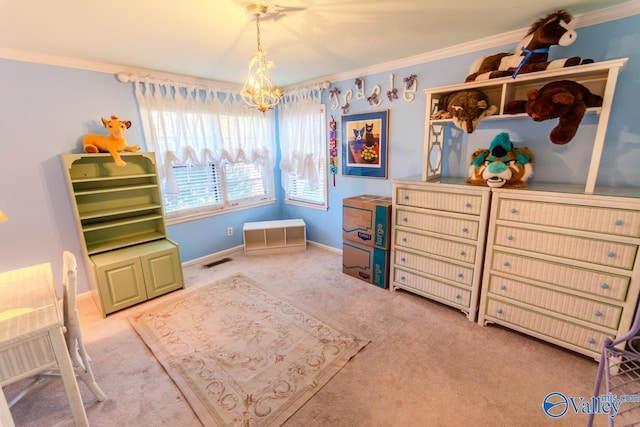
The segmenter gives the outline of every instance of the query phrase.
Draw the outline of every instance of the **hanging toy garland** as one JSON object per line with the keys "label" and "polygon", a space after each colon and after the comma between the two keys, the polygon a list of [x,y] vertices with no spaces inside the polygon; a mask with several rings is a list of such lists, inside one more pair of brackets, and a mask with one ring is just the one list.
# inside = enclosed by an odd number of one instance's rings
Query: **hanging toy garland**
{"label": "hanging toy garland", "polygon": [[331,119],[329,126],[329,171],[333,178],[333,186],[336,187],[336,176],[338,172],[338,160],[337,137],[337,127],[335,119],[332,114]]}

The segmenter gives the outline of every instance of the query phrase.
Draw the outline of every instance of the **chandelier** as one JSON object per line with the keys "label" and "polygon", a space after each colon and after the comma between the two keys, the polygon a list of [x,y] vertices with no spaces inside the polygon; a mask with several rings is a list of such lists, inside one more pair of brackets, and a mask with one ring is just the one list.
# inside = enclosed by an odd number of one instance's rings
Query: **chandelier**
{"label": "chandelier", "polygon": [[257,49],[251,59],[249,65],[249,72],[241,92],[241,96],[246,104],[259,110],[264,113],[278,104],[282,93],[278,87],[271,82],[269,70],[273,65],[272,61],[267,61],[266,54],[262,51],[260,33],[260,17],[265,15],[267,11],[267,7],[262,5],[252,4],[247,6],[247,10],[251,15],[255,15],[257,32]]}

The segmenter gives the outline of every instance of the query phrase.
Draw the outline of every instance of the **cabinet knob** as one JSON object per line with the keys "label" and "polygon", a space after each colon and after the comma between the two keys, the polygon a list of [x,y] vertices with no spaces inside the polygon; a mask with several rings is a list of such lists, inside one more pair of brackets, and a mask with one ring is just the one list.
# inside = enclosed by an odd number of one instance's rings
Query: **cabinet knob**
{"label": "cabinet knob", "polygon": [[504,290],[503,291],[507,289],[506,285],[503,284],[499,286],[500,290]]}
{"label": "cabinet knob", "polygon": [[409,200],[409,195],[407,194],[404,195],[404,200]]}
{"label": "cabinet knob", "polygon": [[461,299],[461,295],[460,294],[456,294],[455,297],[457,299]]}
{"label": "cabinet knob", "polygon": [[465,207],[467,208],[471,208],[472,206],[473,205],[469,202],[467,202],[466,204],[465,202]]}
{"label": "cabinet knob", "polygon": [[617,226],[621,226],[623,223],[623,221],[619,219],[618,219],[613,223]]}
{"label": "cabinet knob", "polygon": [[611,258],[615,257],[615,253],[613,252],[608,252],[607,256],[610,258]]}
{"label": "cabinet knob", "polygon": [[461,272],[457,274],[458,279],[459,278],[463,278],[464,274],[463,276],[463,272],[462,274]]}
{"label": "cabinet knob", "polygon": [[496,310],[497,314],[502,314],[503,312],[504,311],[500,308],[499,308]]}
{"label": "cabinet knob", "polygon": [[407,260],[405,259],[407,258],[403,257],[399,260],[403,263]]}
{"label": "cabinet knob", "polygon": [[589,338],[588,341],[590,344],[595,344],[596,342],[597,341],[593,338]]}
{"label": "cabinet knob", "polygon": [[609,287],[610,286],[606,283],[602,283],[601,286],[602,289],[608,289]]}
{"label": "cabinet knob", "polygon": [[517,209],[513,208],[509,211],[513,214],[516,214],[517,213]]}
{"label": "cabinet knob", "polygon": [[407,217],[403,217],[402,221],[404,222],[408,222],[408,218]]}
{"label": "cabinet knob", "polygon": [[601,317],[602,315],[603,314],[599,311],[595,311],[594,316],[597,317]]}
{"label": "cabinet knob", "polygon": [[463,233],[467,233],[468,232],[468,228],[467,227],[463,227],[462,230]]}
{"label": "cabinet knob", "polygon": [[401,276],[400,279],[401,281],[405,281],[405,276]]}
{"label": "cabinet knob", "polygon": [[465,251],[460,251],[460,256],[466,256],[466,255]]}
{"label": "cabinet knob", "polygon": [[507,235],[507,240],[511,241],[513,240],[513,236],[511,235]]}
{"label": "cabinet knob", "polygon": [[402,239],[402,242],[407,242],[407,238],[406,237],[402,237],[401,241]]}
{"label": "cabinet knob", "polygon": [[504,261],[503,264],[503,266],[508,267],[510,266],[510,263],[508,261]]}

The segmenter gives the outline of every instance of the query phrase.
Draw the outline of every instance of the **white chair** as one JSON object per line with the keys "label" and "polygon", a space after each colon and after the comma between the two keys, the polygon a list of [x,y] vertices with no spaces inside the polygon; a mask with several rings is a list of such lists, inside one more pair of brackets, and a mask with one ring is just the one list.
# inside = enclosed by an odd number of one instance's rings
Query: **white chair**
{"label": "white chair", "polygon": [[[82,379],[98,401],[104,401],[107,397],[97,383],[91,365],[91,360],[84,346],[77,307],[77,264],[75,256],[71,252],[63,251],[63,297],[62,301],[64,322],[66,330],[65,339],[76,377]],[[34,378],[33,382],[8,402],[10,408],[31,391],[46,378],[55,377],[60,378],[59,371],[50,371],[38,375]]]}

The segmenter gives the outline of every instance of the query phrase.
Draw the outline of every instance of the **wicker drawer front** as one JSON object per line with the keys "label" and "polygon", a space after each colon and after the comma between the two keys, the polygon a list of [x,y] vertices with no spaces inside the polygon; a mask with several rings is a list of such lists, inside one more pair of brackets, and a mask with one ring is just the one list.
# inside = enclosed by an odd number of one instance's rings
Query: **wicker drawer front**
{"label": "wicker drawer front", "polygon": [[394,271],[394,280],[398,285],[410,287],[426,294],[440,298],[465,307],[470,307],[470,300],[471,292],[466,289],[453,286],[446,284],[397,268]]}
{"label": "wicker drawer front", "polygon": [[578,230],[582,230],[631,237],[640,237],[640,211],[618,209],[533,201],[520,200],[501,198],[498,211],[498,219],[533,224],[539,224]]}
{"label": "wicker drawer front", "polygon": [[475,221],[463,219],[452,218],[445,216],[436,215],[420,212],[406,211],[401,209],[397,209],[396,214],[396,224],[412,228],[434,232],[441,234],[476,240],[478,236],[479,223]]}
{"label": "wicker drawer front", "polygon": [[396,238],[395,243],[397,247],[403,247],[421,251],[427,253],[440,255],[452,259],[463,261],[469,263],[474,263],[476,254],[476,245],[467,244],[446,240],[440,238],[416,234],[402,230],[396,229]]}
{"label": "wicker drawer front", "polygon": [[397,188],[397,204],[407,206],[454,212],[477,215],[480,215],[481,209],[482,197],[478,195],[473,195],[461,193],[446,193],[438,191],[433,191],[402,188]]}
{"label": "wicker drawer front", "polygon": [[491,267],[493,271],[503,272],[511,277],[523,277],[559,286],[609,298],[620,301],[625,301],[629,282],[629,277],[622,276],[560,264],[548,262],[542,260],[510,254],[498,251],[494,251],[492,255]]}
{"label": "wicker drawer front", "polygon": [[[7,380],[39,368],[53,367],[56,363],[55,355],[49,335],[44,334],[26,342],[18,342],[11,347],[6,347],[0,350],[0,384]],[[24,356],[29,354],[29,358]]]}
{"label": "wicker drawer front", "polygon": [[428,274],[459,283],[464,285],[471,286],[473,278],[473,268],[465,267],[442,261],[400,250],[396,250],[394,264],[399,267],[405,267],[420,271]]}
{"label": "wicker drawer front", "polygon": [[489,298],[487,306],[487,315],[494,319],[498,320],[530,330],[543,335],[593,351],[597,353],[601,350],[605,338],[614,339],[614,334],[607,334],[551,317],[546,316],[537,312],[515,306]]}
{"label": "wicker drawer front", "polygon": [[617,329],[619,324],[622,308],[618,306],[611,305],[535,286],[497,276],[491,274],[489,293],[516,300],[527,304],[563,314],[606,327]]}
{"label": "wicker drawer front", "polygon": [[498,245],[571,259],[631,270],[634,264],[637,249],[636,245],[573,236],[498,225],[496,229],[494,244]]}

